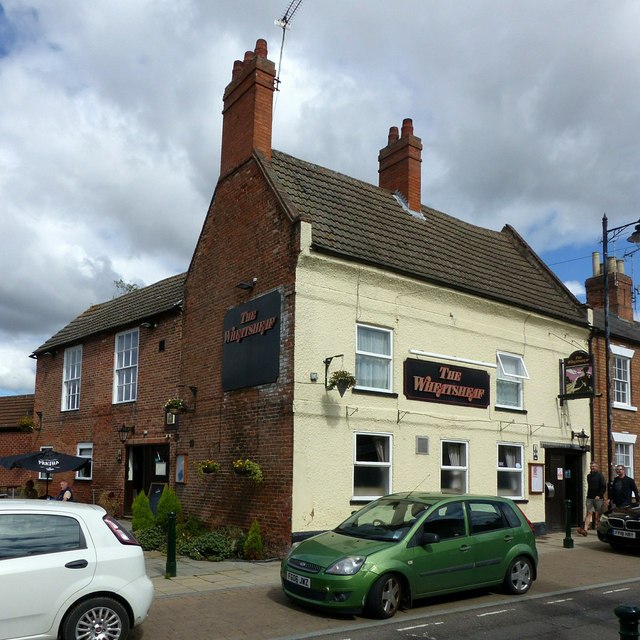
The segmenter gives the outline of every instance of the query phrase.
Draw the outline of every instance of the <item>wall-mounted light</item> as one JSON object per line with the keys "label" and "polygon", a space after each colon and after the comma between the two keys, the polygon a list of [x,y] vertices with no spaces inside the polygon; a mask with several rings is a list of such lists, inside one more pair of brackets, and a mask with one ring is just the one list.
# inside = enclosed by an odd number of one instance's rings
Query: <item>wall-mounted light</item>
{"label": "wall-mounted light", "polygon": [[245,290],[249,290],[253,289],[257,282],[257,277],[253,277],[250,281],[242,281],[237,284],[236,283],[236,288],[239,288]]}
{"label": "wall-mounted light", "polygon": [[533,447],[533,460],[536,461],[538,460],[538,446],[534,444]]}
{"label": "wall-mounted light", "polygon": [[135,426],[128,427],[124,423],[117,431],[118,436],[121,443],[124,444],[126,443],[130,435],[134,434]]}
{"label": "wall-mounted light", "polygon": [[120,464],[122,461],[122,449],[120,448],[118,448],[116,454],[116,459],[118,464]]}
{"label": "wall-mounted light", "polygon": [[139,324],[140,327],[145,328],[155,329],[157,327],[157,323],[154,323],[146,321]]}
{"label": "wall-mounted light", "polygon": [[587,442],[590,436],[584,431],[584,428],[582,428],[581,432],[577,432],[571,431],[571,437],[572,441],[577,438],[579,445],[582,450],[587,450],[588,448]]}

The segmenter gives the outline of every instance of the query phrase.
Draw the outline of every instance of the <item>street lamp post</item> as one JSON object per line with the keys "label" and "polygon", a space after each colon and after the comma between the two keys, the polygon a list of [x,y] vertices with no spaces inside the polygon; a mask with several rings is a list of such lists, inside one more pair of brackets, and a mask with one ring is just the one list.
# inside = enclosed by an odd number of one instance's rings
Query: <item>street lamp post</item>
{"label": "street lamp post", "polygon": [[623,231],[631,226],[636,224],[636,229],[627,241],[638,244],[640,242],[640,220],[609,229],[606,213],[602,220],[603,273],[604,279],[603,293],[604,297],[604,324],[605,342],[606,414],[607,440],[607,457],[608,481],[610,486],[612,481],[613,453],[613,423],[611,393],[611,369],[610,346],[611,340],[609,314],[610,303],[609,298],[608,244],[610,236],[612,240],[618,237]]}

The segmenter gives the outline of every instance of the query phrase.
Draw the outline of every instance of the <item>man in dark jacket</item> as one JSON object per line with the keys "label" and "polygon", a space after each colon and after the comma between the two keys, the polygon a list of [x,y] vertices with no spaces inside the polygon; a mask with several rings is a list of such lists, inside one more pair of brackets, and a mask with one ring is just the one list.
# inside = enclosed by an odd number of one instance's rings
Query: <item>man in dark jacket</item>
{"label": "man in dark jacket", "polygon": [[583,536],[587,536],[590,522],[592,518],[592,514],[595,514],[595,527],[597,527],[602,513],[604,509],[604,498],[606,490],[606,481],[602,473],[599,471],[598,466],[595,462],[591,462],[590,471],[587,477],[586,514],[585,520],[583,528],[578,528],[577,533]]}
{"label": "man in dark jacket", "polygon": [[631,506],[633,494],[638,499],[638,490],[634,480],[626,475],[626,468],[621,465],[616,465],[616,477],[613,481],[610,488],[609,493],[610,506],[621,507]]}

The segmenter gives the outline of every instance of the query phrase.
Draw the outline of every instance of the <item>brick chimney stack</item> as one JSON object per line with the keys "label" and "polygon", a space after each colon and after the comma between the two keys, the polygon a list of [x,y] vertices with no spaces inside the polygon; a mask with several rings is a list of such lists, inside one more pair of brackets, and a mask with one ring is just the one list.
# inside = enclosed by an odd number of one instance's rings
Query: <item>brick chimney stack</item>
{"label": "brick chimney stack", "polygon": [[253,52],[246,52],[243,61],[234,61],[231,83],[225,89],[224,97],[221,160],[221,177],[234,169],[251,156],[254,149],[261,151],[267,158],[271,158],[273,96],[275,84],[275,64],[267,58],[267,42],[263,39],[259,39]]}
{"label": "brick chimney stack", "polygon": [[422,146],[421,139],[413,135],[413,124],[411,119],[404,119],[399,137],[397,127],[390,127],[387,146],[379,151],[379,187],[393,191],[398,191],[406,198],[410,211],[421,211],[421,158]]}
{"label": "brick chimney stack", "polygon": [[[609,290],[609,308],[610,314],[616,315],[620,318],[629,321],[633,321],[632,293],[633,279],[624,273],[624,260],[617,260],[610,256],[608,266]],[[593,308],[604,309],[604,288],[603,265],[600,261],[600,253],[595,251],[592,255],[593,276],[587,279],[585,283],[587,304]]]}

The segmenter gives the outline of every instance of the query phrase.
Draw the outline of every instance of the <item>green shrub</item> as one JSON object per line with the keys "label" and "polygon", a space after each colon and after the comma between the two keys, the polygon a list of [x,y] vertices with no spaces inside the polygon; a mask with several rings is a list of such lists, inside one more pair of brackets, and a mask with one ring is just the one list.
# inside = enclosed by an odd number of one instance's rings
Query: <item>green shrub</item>
{"label": "green shrub", "polygon": [[182,513],[182,506],[175,492],[166,485],[165,486],[158,503],[155,524],[166,531],[168,526],[168,517],[171,512],[176,513],[176,522],[178,522]]}
{"label": "green shrub", "polygon": [[263,556],[263,544],[260,532],[260,528],[257,519],[255,519],[250,528],[244,543],[243,550],[243,554],[246,559],[255,560],[260,560]]}
{"label": "green shrub", "polygon": [[190,516],[177,525],[177,537],[189,540],[192,539],[209,531],[209,526],[207,525],[195,516]]}
{"label": "green shrub", "polygon": [[190,541],[183,541],[180,545],[180,554],[185,555],[193,559],[198,560],[221,561],[229,558],[233,556],[234,548],[234,542],[218,531],[211,531],[198,536]]}
{"label": "green shrub", "polygon": [[154,527],[155,523],[155,518],[149,504],[149,501],[144,491],[140,491],[132,503],[132,530],[135,532],[139,530],[148,529]]}
{"label": "green shrub", "polygon": [[142,529],[134,535],[144,551],[149,551],[158,550],[163,551],[166,547],[166,533],[161,527],[154,526],[154,527]]}

